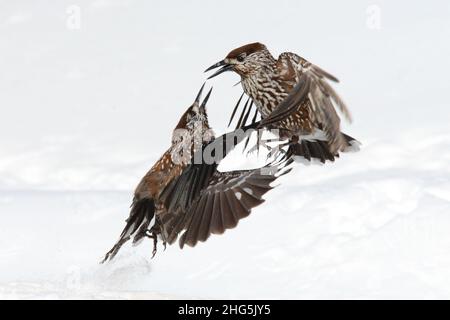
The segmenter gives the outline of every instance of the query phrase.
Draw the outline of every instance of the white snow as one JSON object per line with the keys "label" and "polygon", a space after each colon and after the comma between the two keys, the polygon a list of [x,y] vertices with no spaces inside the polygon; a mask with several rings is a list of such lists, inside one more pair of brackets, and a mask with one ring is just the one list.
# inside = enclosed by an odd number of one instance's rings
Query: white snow
{"label": "white snow", "polygon": [[0,198],[0,209],[3,219],[0,236],[0,296],[6,298],[166,298],[178,297],[227,298],[449,298],[450,237],[448,231],[450,224],[450,135],[444,135],[435,141],[424,143],[417,138],[412,145],[398,141],[367,142],[360,153],[345,154],[337,163],[323,166],[295,166],[294,172],[282,178],[279,186],[266,196],[267,201],[234,228],[221,236],[213,236],[193,249],[180,250],[177,246],[168,247],[165,253],[161,247],[155,259],[150,259],[152,246],[151,241],[144,241],[139,247],[125,246],[114,261],[105,265],[98,264],[102,256],[112,245],[121,231],[131,197],[131,191],[3,191]]}
{"label": "white snow", "polygon": [[[194,4],[181,1],[176,5],[149,2],[104,0],[95,2],[77,1],[81,9],[81,29],[69,30],[66,26],[68,0],[49,5],[16,2],[2,3],[0,13],[0,109],[0,298],[63,299],[281,298],[389,298],[450,299],[450,140],[448,95],[450,84],[447,78],[450,62],[450,5],[445,0],[426,4],[380,2],[381,22],[379,30],[366,26],[366,9],[374,1],[351,1],[344,7],[332,1],[279,2],[280,15],[272,16],[273,2],[264,0],[253,4],[232,1],[218,12],[212,1]],[[238,45],[257,40],[265,43],[275,54],[291,49],[339,77],[341,83],[335,88],[343,97],[356,121],[350,126],[344,123],[344,132],[362,141],[360,152],[343,154],[334,164],[306,166],[297,162],[293,171],[276,182],[277,187],[266,195],[266,201],[236,227],[193,248],[162,247],[151,260],[152,240],[135,247],[126,244],[112,263],[98,264],[122,231],[135,185],[169,144],[172,130],[206,78],[202,71]],[[208,105],[211,123],[218,134],[223,131],[240,92],[235,75],[227,74],[207,83],[215,88]],[[238,149],[220,165],[222,170],[255,166],[264,162],[264,157],[242,159]],[[246,10],[257,8],[255,19],[248,21]],[[265,23],[270,13],[272,24]]]}

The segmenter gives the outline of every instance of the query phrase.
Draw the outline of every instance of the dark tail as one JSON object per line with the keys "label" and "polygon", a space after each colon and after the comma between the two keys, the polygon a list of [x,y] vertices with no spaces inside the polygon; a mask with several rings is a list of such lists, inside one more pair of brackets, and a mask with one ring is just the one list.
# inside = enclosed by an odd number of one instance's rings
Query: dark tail
{"label": "dark tail", "polygon": [[126,225],[121,234],[119,239],[112,249],[107,253],[102,261],[102,263],[109,260],[112,260],[118,252],[123,244],[127,242],[133,236],[133,243],[136,243],[145,237],[147,231],[150,223],[154,216],[155,212],[155,207],[154,200],[145,198],[138,200],[134,200],[132,206],[130,214],[126,221]]}
{"label": "dark tail", "polygon": [[[308,139],[300,139],[298,143],[290,145],[287,151],[287,157],[297,156],[305,159],[309,161],[313,159],[317,159],[324,164],[327,160],[332,162],[339,157],[339,153],[335,153],[335,154],[331,152],[327,141],[323,140]],[[360,144],[357,140],[341,132],[346,144],[343,149],[342,152],[358,151]]]}

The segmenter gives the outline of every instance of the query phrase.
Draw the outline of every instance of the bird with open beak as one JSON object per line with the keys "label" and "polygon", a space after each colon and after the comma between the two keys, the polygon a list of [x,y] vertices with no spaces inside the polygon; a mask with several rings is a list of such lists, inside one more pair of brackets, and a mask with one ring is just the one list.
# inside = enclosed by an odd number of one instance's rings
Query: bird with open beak
{"label": "bird with open beak", "polygon": [[[269,185],[280,176],[289,172],[289,161],[267,165],[258,169],[221,172],[217,169],[220,162],[245,136],[232,132],[216,138],[208,123],[206,105],[211,93],[211,89],[201,104],[200,102],[204,84],[194,102],[183,114],[173,132],[171,146],[142,179],[135,190],[131,210],[125,226],[116,244],[106,255],[103,261],[111,260],[126,242],[133,238],[133,244],[139,244],[146,236],[154,240],[153,257],[156,252],[158,239],[162,240],[164,245],[174,243],[180,234],[179,243],[182,248],[186,244],[193,247],[200,241],[206,241],[211,234],[222,234],[227,229],[234,228],[240,219],[248,216],[253,208],[265,201],[261,198],[273,187]],[[214,150],[223,150],[213,161],[205,161],[203,156],[204,150],[212,146]]]}
{"label": "bird with open beak", "polygon": [[[324,162],[328,160],[333,161],[340,151],[346,151],[358,149],[358,142],[353,138],[341,132],[340,125],[340,118],[336,110],[337,108],[351,122],[351,117],[347,107],[335,91],[329,82],[338,82],[337,78],[303,58],[291,52],[284,52],[276,60],[265,46],[257,42],[242,46],[231,51],[224,59],[205,70],[205,72],[220,68],[207,79],[215,77],[227,71],[233,71],[239,75],[244,92],[249,97],[243,111],[248,113],[254,103],[262,119],[259,126],[265,128],[279,130],[280,139],[288,139],[287,156],[298,156],[308,159],[314,158]],[[232,118],[242,98],[242,95],[233,112]]]}

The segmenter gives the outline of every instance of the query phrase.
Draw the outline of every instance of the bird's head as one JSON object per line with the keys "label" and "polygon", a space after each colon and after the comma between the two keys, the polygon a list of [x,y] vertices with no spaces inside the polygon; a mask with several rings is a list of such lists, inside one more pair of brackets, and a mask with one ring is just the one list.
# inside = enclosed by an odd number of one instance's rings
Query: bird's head
{"label": "bird's head", "polygon": [[212,92],[212,87],[209,91],[206,96],[200,104],[201,97],[205,84],[203,85],[198,93],[196,98],[194,102],[185,112],[180,119],[175,129],[186,129],[191,130],[197,128],[201,128],[204,130],[210,130],[206,109],[206,105]]}
{"label": "bird's head", "polygon": [[221,67],[207,79],[212,78],[226,71],[234,71],[244,78],[251,75],[263,66],[272,61],[273,58],[267,49],[266,46],[258,42],[242,46],[233,50],[222,60],[205,70],[205,72]]}
{"label": "bird's head", "polygon": [[190,161],[192,156],[204,143],[208,143],[214,139],[214,132],[209,126],[206,109],[206,105],[213,89],[211,88],[201,103],[200,102],[201,97],[205,84],[203,84],[193,104],[184,112],[172,134],[172,149],[171,156],[172,162],[180,164],[181,163],[187,164]]}

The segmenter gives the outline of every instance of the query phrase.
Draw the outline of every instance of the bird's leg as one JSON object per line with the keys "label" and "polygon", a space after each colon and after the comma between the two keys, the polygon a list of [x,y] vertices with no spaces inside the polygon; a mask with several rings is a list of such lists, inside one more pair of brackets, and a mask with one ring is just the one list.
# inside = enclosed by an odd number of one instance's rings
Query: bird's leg
{"label": "bird's leg", "polygon": [[[292,147],[297,144],[298,144],[299,140],[300,140],[298,136],[294,135],[290,137],[288,141],[277,146],[279,148],[279,152],[277,155],[277,157],[282,154],[283,154],[283,156],[280,161],[282,161],[291,158],[294,153],[293,149]],[[287,151],[283,149],[286,147],[287,147]]]}
{"label": "bird's leg", "polygon": [[280,144],[275,147],[268,147],[269,152],[267,156],[267,160],[273,157],[277,158],[281,155],[286,154],[286,151],[282,148],[288,143],[282,143],[284,144]]}
{"label": "bird's leg", "polygon": [[147,230],[146,232],[146,236],[152,239],[153,239],[153,243],[152,258],[156,255],[157,249],[157,235],[154,231],[150,230]]}
{"label": "bird's leg", "polygon": [[153,243],[152,258],[153,260],[153,258],[156,254],[157,250],[157,237],[155,233],[153,233]]}
{"label": "bird's leg", "polygon": [[[257,141],[255,145],[248,151],[247,156],[256,150],[259,153],[260,146],[268,150],[267,160],[273,157],[277,158],[281,155],[287,152],[282,148],[288,144],[278,144],[282,141],[288,138],[285,131],[280,129],[276,129],[276,133],[273,128],[267,128],[277,137],[269,139],[262,139],[262,129],[257,130]],[[273,146],[269,145],[269,143],[278,143],[277,145]]]}
{"label": "bird's leg", "polygon": [[[280,140],[276,138],[275,139],[259,140],[256,143],[247,153],[247,156],[251,154],[256,151],[257,151],[259,155],[259,148],[261,147],[266,148],[269,152],[269,153],[273,151],[271,150],[277,149],[277,147],[273,147],[267,144],[268,143],[277,142]],[[269,155],[268,158],[270,157]]]}

